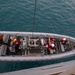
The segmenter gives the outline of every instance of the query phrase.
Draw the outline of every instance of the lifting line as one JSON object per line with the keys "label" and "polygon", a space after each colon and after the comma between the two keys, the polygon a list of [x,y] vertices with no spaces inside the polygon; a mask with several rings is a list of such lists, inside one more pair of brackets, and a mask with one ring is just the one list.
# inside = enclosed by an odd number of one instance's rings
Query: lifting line
{"label": "lifting line", "polygon": [[32,32],[32,37],[33,37],[35,29],[34,28],[35,22],[36,10],[36,4],[37,0],[35,0],[34,7],[34,14],[33,21]]}

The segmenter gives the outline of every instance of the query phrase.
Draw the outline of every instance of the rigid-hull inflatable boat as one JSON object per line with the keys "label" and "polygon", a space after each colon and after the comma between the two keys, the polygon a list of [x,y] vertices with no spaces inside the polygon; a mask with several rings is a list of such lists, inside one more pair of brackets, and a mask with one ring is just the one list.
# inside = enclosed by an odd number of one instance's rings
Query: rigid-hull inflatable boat
{"label": "rigid-hull inflatable boat", "polygon": [[[50,33],[46,33],[30,32],[20,32],[4,31],[0,31],[0,61],[34,61],[49,60],[53,60],[57,59],[62,58],[70,57],[75,55],[75,38],[68,36],[56,34]],[[51,43],[50,37],[52,36],[54,37],[54,41],[52,45],[54,48],[53,48],[47,45],[50,45]],[[64,44],[61,43],[61,39],[64,38],[66,39],[66,43]],[[50,47],[50,50],[48,50],[48,47]]]}

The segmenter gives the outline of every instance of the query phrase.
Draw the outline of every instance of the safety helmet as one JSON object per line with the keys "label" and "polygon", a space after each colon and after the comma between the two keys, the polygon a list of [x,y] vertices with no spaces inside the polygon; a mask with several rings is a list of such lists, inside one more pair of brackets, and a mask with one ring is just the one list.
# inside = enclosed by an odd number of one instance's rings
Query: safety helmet
{"label": "safety helmet", "polygon": [[52,43],[51,46],[52,47],[56,46]]}
{"label": "safety helmet", "polygon": [[54,36],[50,36],[50,39],[54,39]]}
{"label": "safety helmet", "polygon": [[66,41],[66,38],[62,38],[63,41]]}
{"label": "safety helmet", "polygon": [[56,41],[55,40],[54,36],[50,36],[50,40],[52,41]]}

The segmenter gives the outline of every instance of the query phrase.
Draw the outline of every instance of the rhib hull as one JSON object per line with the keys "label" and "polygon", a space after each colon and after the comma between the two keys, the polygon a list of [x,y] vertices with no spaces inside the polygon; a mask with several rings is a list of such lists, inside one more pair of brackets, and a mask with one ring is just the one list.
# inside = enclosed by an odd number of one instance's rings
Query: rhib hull
{"label": "rhib hull", "polygon": [[[75,49],[74,48],[70,51],[56,54],[45,55],[35,56],[18,56],[14,55],[13,57],[13,55],[7,56],[0,56],[0,61],[22,61],[20,62],[25,61],[37,61],[48,60],[52,60],[65,58],[70,57],[75,55]],[[68,36],[56,34],[48,33],[41,33],[33,32],[35,33],[29,32],[14,32],[4,31],[0,31],[0,34],[11,35],[24,36],[28,36],[26,37],[30,36],[34,36],[32,35],[40,37],[38,36],[46,36],[44,37],[49,36],[53,36],[60,39],[60,38],[64,37],[68,39],[69,40],[74,42],[75,40],[75,38]]]}

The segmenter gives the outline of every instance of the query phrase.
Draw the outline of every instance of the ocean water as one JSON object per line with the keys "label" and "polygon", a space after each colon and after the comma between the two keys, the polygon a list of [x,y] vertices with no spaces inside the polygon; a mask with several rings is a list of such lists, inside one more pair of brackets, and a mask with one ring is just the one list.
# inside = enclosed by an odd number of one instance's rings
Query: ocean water
{"label": "ocean water", "polygon": [[[75,37],[75,0],[37,0],[36,7],[36,13],[35,20],[34,31],[37,32],[42,32],[53,33],[67,35]],[[19,31],[32,32],[33,30],[33,24],[34,8],[34,0],[0,0],[0,31]],[[15,61],[15,63],[12,62],[11,64],[8,62],[4,63],[6,62],[0,62],[0,72],[4,72],[17,70],[22,69],[29,68],[27,67],[26,67],[24,62],[22,63],[23,62],[18,62],[18,65]],[[45,65],[49,63],[45,62],[44,61]],[[73,59],[74,61],[74,56]],[[68,59],[70,59],[69,57]],[[16,67],[17,65],[17,69]],[[35,65],[35,62],[34,63]],[[39,63],[38,64],[39,66]]]}

